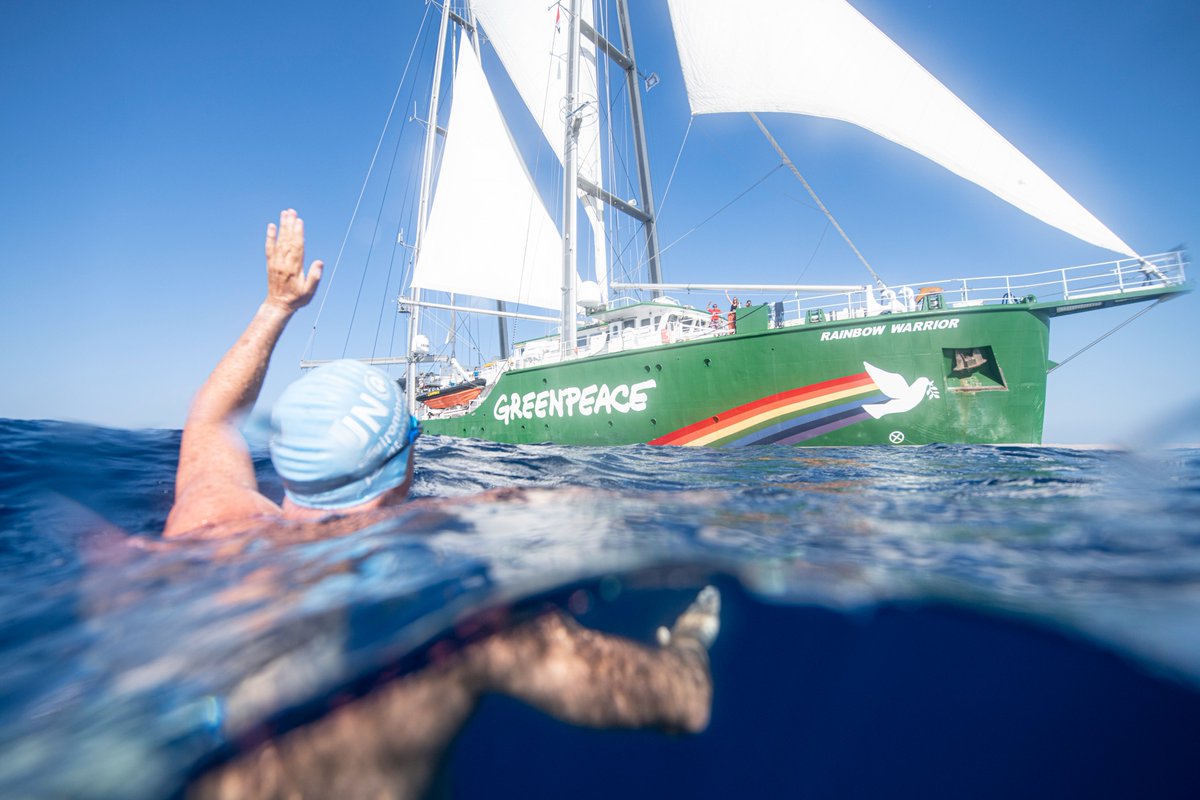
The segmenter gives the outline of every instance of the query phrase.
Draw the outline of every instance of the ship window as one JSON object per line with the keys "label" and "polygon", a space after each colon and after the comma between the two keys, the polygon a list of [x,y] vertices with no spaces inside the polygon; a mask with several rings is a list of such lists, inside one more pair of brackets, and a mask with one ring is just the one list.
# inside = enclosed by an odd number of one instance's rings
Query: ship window
{"label": "ship window", "polygon": [[651,322],[650,318],[642,318],[639,323],[639,327],[649,327]]}
{"label": "ship window", "polygon": [[656,328],[661,325],[662,317],[663,316],[659,315],[654,317],[653,323]]}
{"label": "ship window", "polygon": [[625,320],[622,325],[623,329],[632,329],[635,325],[635,320]]}
{"label": "ship window", "polygon": [[958,348],[943,348],[943,355],[947,390],[952,391],[965,392],[1007,390],[1003,372],[995,357],[992,346]]}

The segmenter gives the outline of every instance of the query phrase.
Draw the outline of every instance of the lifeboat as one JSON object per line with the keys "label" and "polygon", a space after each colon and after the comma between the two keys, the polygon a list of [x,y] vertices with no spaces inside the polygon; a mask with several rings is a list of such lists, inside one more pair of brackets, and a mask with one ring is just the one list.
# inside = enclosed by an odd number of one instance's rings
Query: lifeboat
{"label": "lifeboat", "polygon": [[441,410],[466,405],[479,397],[485,385],[485,380],[477,379],[472,381],[433,390],[417,396],[416,400],[430,409]]}

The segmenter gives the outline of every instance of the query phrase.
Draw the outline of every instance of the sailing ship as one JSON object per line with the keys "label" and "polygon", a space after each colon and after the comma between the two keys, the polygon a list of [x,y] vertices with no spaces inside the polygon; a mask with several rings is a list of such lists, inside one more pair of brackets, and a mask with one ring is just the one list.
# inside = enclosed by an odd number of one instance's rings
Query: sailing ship
{"label": "sailing ship", "polygon": [[[612,0],[618,35],[597,23],[591,0],[472,0],[458,10],[442,5],[425,133],[412,275],[397,304],[409,323],[405,353],[373,361],[404,366],[410,405],[429,433],[513,443],[632,444],[736,447],[763,444],[834,445],[961,443],[1041,443],[1045,407],[1050,320],[1075,313],[1170,298],[1188,290],[1184,252],[1142,255],[1132,249],[845,0],[792,0],[751,14],[720,0],[666,0],[692,115],[747,113],[873,276],[872,282],[831,285],[724,283],[716,286],[664,280],[642,113],[642,87],[625,0]],[[878,278],[758,116],[769,112],[824,117],[849,122],[916,152],[1046,223],[1121,256],[1113,261],[1038,272],[888,285]],[[548,212],[479,60],[485,39],[561,167],[559,220]],[[607,85],[625,90],[637,198],[627,200],[604,188],[597,82],[612,69]],[[470,371],[432,346],[421,322],[443,313],[483,315],[499,320],[496,357]],[[646,276],[642,281],[614,280],[606,222],[614,214],[639,226]],[[695,291],[775,294],[775,301],[724,310],[691,307],[670,295]],[[552,327],[550,334],[508,346],[506,322],[535,319]],[[454,50],[453,99],[444,128],[438,124],[447,44]],[[580,277],[580,243],[590,241],[591,280]]]}

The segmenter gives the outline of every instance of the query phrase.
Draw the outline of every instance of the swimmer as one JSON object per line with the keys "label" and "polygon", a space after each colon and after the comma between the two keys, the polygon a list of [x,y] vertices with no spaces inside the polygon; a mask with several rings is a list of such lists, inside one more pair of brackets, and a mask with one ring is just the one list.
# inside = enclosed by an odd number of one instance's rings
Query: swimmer
{"label": "swimmer", "polygon": [[[606,728],[653,728],[696,733],[708,726],[712,688],[707,654],[719,629],[719,593],[709,586],[670,629],[659,629],[657,648],[586,629],[557,609],[469,644],[454,656],[391,682],[199,776],[187,789],[192,797],[417,797],[428,788],[445,751],[485,693],[505,693],[569,723]],[[271,413],[270,458],[286,489],[281,505],[260,493],[248,447],[237,426],[258,398],[274,347],[291,317],[314,297],[324,265],[317,260],[304,272],[304,222],[289,208],[266,230],[267,296],[234,346],[227,352],[196,395],[183,431],[174,500],[163,537],[224,538],[274,528],[300,540],[346,534],[370,525],[406,499],[413,477],[413,445],[420,431],[396,383],[379,370],[355,361],[336,361],[313,370],[284,390]]]}
{"label": "swimmer", "polygon": [[332,363],[311,372],[284,391],[272,414],[271,457],[285,484],[286,496],[280,506],[259,492],[250,453],[237,427],[258,398],[273,348],[293,314],[312,300],[321,277],[324,262],[316,261],[304,272],[304,223],[291,208],[281,213],[279,225],[269,224],[266,238],[267,296],[234,346],[228,351],[196,395],[183,431],[173,504],[163,535],[170,538],[202,529],[209,535],[230,536],[273,519],[302,520],[363,511],[404,500],[412,480],[412,442],[417,435],[416,422],[403,412],[403,398],[395,384],[380,371],[351,360]]}

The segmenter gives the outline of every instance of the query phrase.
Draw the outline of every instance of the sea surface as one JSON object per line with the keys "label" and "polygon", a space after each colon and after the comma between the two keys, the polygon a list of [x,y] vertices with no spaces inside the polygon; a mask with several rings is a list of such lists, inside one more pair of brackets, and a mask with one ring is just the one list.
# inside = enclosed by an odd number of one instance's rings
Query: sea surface
{"label": "sea surface", "polygon": [[[449,753],[438,791],[451,797],[1200,797],[1200,449],[1158,451],[972,446],[810,449],[770,446],[730,451],[685,448],[513,446],[426,436],[417,443],[416,497],[395,518],[346,537],[284,542],[264,531],[236,542],[164,541],[159,536],[171,503],[179,433],[0,419],[0,798],[154,798],[180,795],[189,780],[258,742],[319,718],[349,695],[420,669],[436,644],[460,637],[468,621],[558,606],[585,625],[653,645],[656,627],[670,624],[703,585],[714,584],[722,593],[721,632],[710,654],[714,694],[711,724],[702,735],[576,729],[503,696],[486,699]],[[253,449],[261,486],[271,496],[282,495],[264,450]]]}

